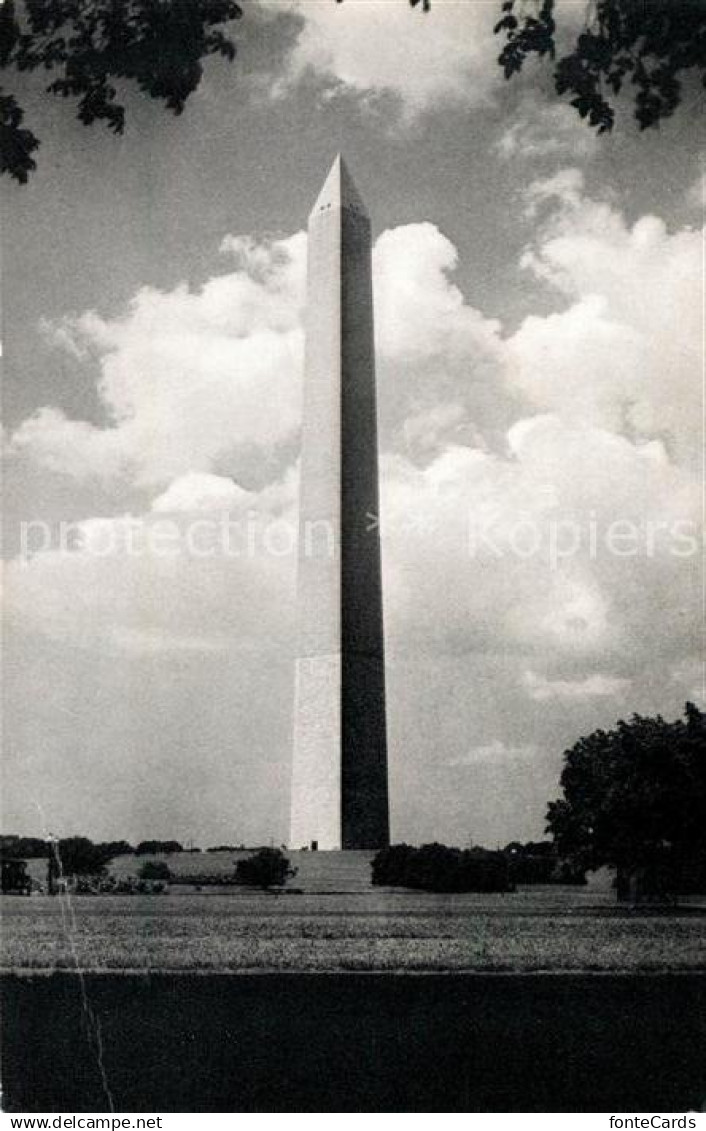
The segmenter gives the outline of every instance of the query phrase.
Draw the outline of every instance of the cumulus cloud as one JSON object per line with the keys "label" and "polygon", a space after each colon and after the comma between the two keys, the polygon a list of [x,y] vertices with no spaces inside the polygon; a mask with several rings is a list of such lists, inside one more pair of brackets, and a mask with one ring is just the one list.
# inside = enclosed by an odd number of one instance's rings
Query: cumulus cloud
{"label": "cumulus cloud", "polygon": [[[469,304],[453,279],[458,252],[432,223],[413,224],[382,233],[374,252],[378,349],[387,454],[383,466],[383,505],[391,635],[397,642],[448,652],[510,648],[522,653],[549,652],[559,665],[596,664],[601,657],[634,654],[637,642],[649,639],[649,618],[658,606],[661,621],[673,622],[664,646],[674,656],[691,636],[680,608],[690,604],[695,580],[693,527],[699,504],[698,477],[687,461],[698,432],[699,380],[693,360],[699,316],[694,290],[697,238],[690,230],[670,234],[659,219],[647,216],[630,227],[613,206],[587,198],[580,172],[569,170],[530,186],[527,196],[540,228],[524,256],[525,269],[562,304],[556,312],[529,316],[511,336]],[[100,392],[115,421],[105,428],[66,419],[49,407],[21,425],[11,441],[52,471],[132,476],[137,484],[153,483],[153,515],[221,512],[295,515],[297,470],[274,471],[257,492],[219,472],[219,461],[239,442],[263,452],[296,429],[298,416],[305,236],[273,242],[227,236],[223,249],[236,259],[234,272],[210,280],[200,291],[140,292],[125,315],[109,322],[90,313],[59,328],[104,350]],[[614,523],[630,524],[636,552],[621,556],[620,528],[612,535],[618,551],[604,547]],[[208,602],[189,634],[203,638],[213,606]],[[589,557],[591,523],[602,541],[596,561]],[[564,552],[577,536],[579,552]]]}
{"label": "cumulus cloud", "polygon": [[173,481],[165,491],[153,500],[151,508],[154,512],[189,512],[194,511],[229,510],[248,505],[255,497],[253,493],[245,490],[232,479],[206,473],[190,472]]}
{"label": "cumulus cloud", "polygon": [[595,155],[600,143],[597,135],[576,112],[574,108],[557,101],[545,105],[535,100],[528,100],[513,122],[503,131],[496,145],[496,153],[505,160],[539,161],[544,159],[581,160],[589,159]]}
{"label": "cumulus cloud", "polygon": [[529,186],[528,195],[533,212],[549,207],[549,213],[522,259],[525,270],[551,287],[570,305],[553,315],[528,317],[508,344],[512,383],[538,407],[560,411],[567,419],[588,420],[621,431],[625,426],[646,437],[662,436],[679,457],[697,459],[700,449],[702,312],[695,298],[700,286],[701,235],[690,228],[671,233],[659,217],[646,215],[630,226],[614,206],[585,196],[582,175],[574,169]]}
{"label": "cumulus cloud", "polygon": [[[450,444],[422,465],[401,452],[384,457],[382,483],[382,524],[390,656],[512,656],[519,676],[523,668],[534,673],[520,688],[533,701],[607,696],[622,689],[623,681],[658,662],[670,668],[698,650],[699,558],[696,534],[700,503],[697,481],[669,460],[664,449],[593,428],[572,429],[557,416],[543,415],[518,422],[508,431],[506,456],[464,444]],[[268,650],[284,646],[289,628],[296,556],[296,474],[257,493],[245,491],[225,477],[192,473],[179,478],[152,501],[151,513],[75,523],[70,546],[13,562],[8,569],[8,613],[55,637],[132,652],[187,649]]]}
{"label": "cumulus cloud", "polygon": [[450,765],[476,765],[483,762],[502,763],[513,761],[528,763],[537,758],[538,749],[534,744],[526,744],[511,746],[500,739],[495,739],[489,743],[473,747],[463,754],[458,756],[451,760]]}
{"label": "cumulus cloud", "polygon": [[57,342],[87,343],[100,355],[102,369],[98,392],[109,423],[106,427],[69,419],[57,409],[44,408],[22,424],[12,438],[12,450],[29,453],[48,469],[74,476],[110,479],[121,475],[143,486],[161,484],[187,472],[210,472],[233,452],[247,445],[270,451],[297,431],[303,337],[301,322],[306,242],[302,233],[283,240],[257,242],[248,237],[228,237],[222,249],[236,259],[235,271],[213,277],[196,293],[183,284],[168,293],[146,287],[135,296],[123,317],[107,320],[91,312],[58,325]]}
{"label": "cumulus cloud", "polygon": [[[383,232],[374,254],[383,443],[381,507],[392,719],[412,760],[438,748],[459,773],[467,761],[469,727],[475,727],[474,764],[518,761],[521,749],[541,751],[550,722],[563,719],[566,740],[622,710],[670,710],[699,686],[701,585],[700,520],[700,327],[698,239],[692,230],[671,232],[654,216],[629,224],[613,204],[587,197],[581,173],[569,169],[528,188],[529,222],[536,226],[522,263],[542,302],[512,333],[471,305],[453,278],[458,255],[451,241],[429,222]],[[9,566],[9,619],[79,650],[187,662],[191,656],[283,656],[290,647],[295,556],[297,476],[293,443],[280,467],[267,454],[297,430],[298,417],[305,237],[273,242],[229,237],[223,243],[235,266],[199,290],[141,291],[121,318],[84,315],[59,327],[68,342],[89,343],[103,359],[99,393],[110,421],[105,427],[68,419],[49,406],[19,427],[10,444],[53,472],[104,477],[120,499],[127,484],[152,498],[141,515],[85,521],[70,552],[49,551]],[[127,529],[148,533],[170,522],[180,548],[195,523],[224,516],[239,524],[256,515],[255,548],[231,556],[124,552]],[[234,445],[253,445],[262,474],[257,488],[222,469]],[[291,680],[280,672],[277,694],[283,716],[288,711]],[[535,790],[541,806],[557,773],[554,763]],[[261,750],[262,718],[248,723],[254,747]],[[472,711],[450,706],[466,695],[472,672]],[[283,520],[268,544],[261,532]],[[111,536],[117,552],[95,551]]]}
{"label": "cumulus cloud", "polygon": [[551,680],[532,671],[526,671],[525,676],[525,683],[531,698],[536,701],[542,702],[560,699],[571,701],[601,697],[615,697],[622,694],[630,688],[631,680],[597,674],[574,680]]}
{"label": "cumulus cloud", "polygon": [[393,435],[397,446],[407,451],[420,444],[429,451],[448,440],[474,439],[482,444],[484,435],[491,443],[513,417],[515,393],[502,378],[504,349],[499,320],[489,318],[469,302],[453,279],[459,254],[453,244],[434,223],[411,224],[383,232],[377,241],[373,257],[382,438],[386,443]]}
{"label": "cumulus cloud", "polygon": [[[288,650],[291,619],[292,551],[297,523],[293,514],[278,535],[268,497],[251,496],[246,522],[238,509],[224,508],[225,492],[221,490],[218,514],[208,519],[200,506],[204,496],[186,495],[189,484],[175,484],[171,499],[157,499],[153,514],[88,519],[74,524],[47,549],[12,560],[6,568],[5,613],[12,622],[21,621],[33,631],[85,648],[113,652],[220,651],[277,655]],[[217,485],[210,483],[212,502]],[[287,535],[284,554],[282,533]]]}
{"label": "cumulus cloud", "polygon": [[383,356],[412,359],[421,358],[426,362],[435,357],[443,358],[447,365],[461,360],[465,365],[474,360],[495,359],[498,354],[499,321],[485,318],[480,311],[468,304],[452,277],[459,255],[451,241],[433,224],[428,222],[408,225],[384,232],[377,241],[374,256],[376,295],[377,344]]}
{"label": "cumulus cloud", "polygon": [[706,205],[706,173],[702,173],[689,188],[687,194],[687,203],[698,212],[702,219]]}
{"label": "cumulus cloud", "polygon": [[383,523],[388,572],[389,624],[393,645],[403,652],[411,648],[437,652],[503,652],[540,658],[558,673],[582,669],[587,675],[607,664],[622,669],[625,664],[651,664],[655,651],[655,608],[659,609],[659,653],[673,659],[698,647],[699,553],[698,537],[699,493],[697,480],[668,460],[665,454],[612,433],[590,428],[571,429],[557,417],[543,416],[517,423],[509,432],[509,458],[461,445],[451,446],[423,468],[398,455],[385,464]]}
{"label": "cumulus cloud", "polygon": [[440,104],[478,105],[487,102],[494,87],[502,81],[496,61],[497,50],[493,34],[495,12],[485,3],[458,3],[453,0],[436,0],[432,15],[412,11],[403,3],[392,3],[387,0],[348,0],[341,6],[304,0],[264,0],[265,7],[292,12],[301,19],[301,29],[288,61],[288,71],[279,90],[309,74],[320,79],[331,97],[338,91],[350,91],[372,104],[379,96],[392,95],[397,99],[404,118],[409,120]]}
{"label": "cumulus cloud", "polygon": [[[109,422],[104,426],[70,418],[48,405],[23,422],[10,439],[10,452],[22,452],[48,470],[81,479],[135,483],[146,490],[189,475],[219,475],[239,453],[254,453],[248,462],[262,475],[269,455],[295,439],[299,427],[306,237],[303,233],[276,241],[226,236],[221,250],[235,260],[235,271],[211,278],[199,292],[182,285],[167,293],[148,288],[139,292],[123,315],[107,320],[91,312],[56,325],[56,343],[76,358],[87,343],[101,358],[98,393]],[[500,356],[499,325],[468,304],[452,278],[457,260],[456,249],[434,224],[412,224],[383,233],[375,246],[376,323],[384,414],[393,429],[403,424],[415,404],[417,413],[436,408],[445,388],[467,405],[471,393],[479,426],[502,417],[508,396],[494,377]],[[276,459],[270,469],[271,479],[281,475]]]}

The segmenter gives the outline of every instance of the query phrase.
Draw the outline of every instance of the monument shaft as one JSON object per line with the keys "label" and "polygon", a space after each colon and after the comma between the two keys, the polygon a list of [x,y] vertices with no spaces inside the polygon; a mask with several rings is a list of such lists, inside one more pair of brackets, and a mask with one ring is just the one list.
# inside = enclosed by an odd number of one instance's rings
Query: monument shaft
{"label": "monument shaft", "polygon": [[320,848],[375,849],[389,843],[383,619],[379,524],[376,389],[374,351],[370,220],[342,159],[337,158],[309,220],[306,347],[302,439],[298,577],[297,584],[298,642],[294,715],[291,846],[296,848],[316,840]]}

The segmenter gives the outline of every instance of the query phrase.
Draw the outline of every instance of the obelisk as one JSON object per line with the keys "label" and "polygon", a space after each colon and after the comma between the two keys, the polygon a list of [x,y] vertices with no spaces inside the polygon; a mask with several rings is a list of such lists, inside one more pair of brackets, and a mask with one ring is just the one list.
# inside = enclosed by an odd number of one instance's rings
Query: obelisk
{"label": "obelisk", "polygon": [[378,482],[376,383],[374,349],[370,219],[341,155],[337,157],[309,218],[305,366],[303,401],[297,594],[298,645],[296,662],[290,848],[316,845],[322,849],[376,849],[389,844],[385,680]]}

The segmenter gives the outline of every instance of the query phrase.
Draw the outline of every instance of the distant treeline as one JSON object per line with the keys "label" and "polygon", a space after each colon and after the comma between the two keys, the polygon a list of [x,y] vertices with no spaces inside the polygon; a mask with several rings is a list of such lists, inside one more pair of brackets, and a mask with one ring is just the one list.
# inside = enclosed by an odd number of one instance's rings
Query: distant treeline
{"label": "distant treeline", "polygon": [[137,855],[144,855],[167,854],[180,853],[185,850],[180,842],[173,840],[164,841],[156,840],[141,841],[133,851]]}
{"label": "distant treeline", "polygon": [[[183,853],[201,853],[201,849],[197,847],[185,847],[177,840],[147,840],[140,842],[135,846],[125,840],[102,842],[94,842],[84,837],[68,837],[54,842],[61,851],[61,846],[71,846],[79,842],[84,846],[89,846],[107,861],[119,856],[128,855],[140,856]],[[41,838],[12,835],[0,835],[0,857],[29,859],[38,858],[48,858],[50,854],[49,840]],[[207,848],[208,853],[248,851],[254,850],[242,844],[238,845],[225,844]]]}
{"label": "distant treeline", "polygon": [[[378,854],[373,862],[373,884],[421,887],[432,885],[432,890],[470,890],[487,891],[510,890],[515,884],[585,883],[585,873],[559,858],[552,841],[522,843],[515,840],[496,852],[478,847],[463,850],[436,844],[415,848],[408,845],[396,845]],[[144,840],[135,846],[124,840],[95,843],[84,837],[69,837],[53,842],[51,855],[60,859],[62,869],[68,874],[98,872],[116,857],[130,855],[145,857],[195,852],[201,849],[186,848],[176,840]],[[50,843],[40,838],[3,835],[0,839],[0,858],[49,859]],[[255,851],[244,845],[223,844],[207,848],[208,853]],[[198,876],[193,882],[209,883],[205,876]]]}
{"label": "distant treeline", "polygon": [[[55,852],[50,848],[50,841],[46,839],[13,835],[0,835],[0,857],[5,858],[12,857],[28,859],[39,858],[47,858]],[[95,843],[84,837],[70,837],[57,840],[51,842],[60,853],[62,848],[71,850],[76,844],[94,850],[108,860],[120,855],[135,853],[136,849],[125,840]]]}
{"label": "distant treeline", "polygon": [[12,835],[1,835],[0,840],[0,856],[4,858],[13,857],[29,859],[34,858],[46,858],[49,853],[48,841],[39,838],[23,837]]}
{"label": "distant treeline", "polygon": [[144,841],[135,846],[124,840],[101,842],[95,842],[85,837],[69,837],[51,841],[39,838],[10,835],[1,835],[0,840],[0,857],[4,858],[13,857],[26,859],[58,857],[62,862],[75,859],[92,861],[99,865],[104,865],[118,856],[131,855],[138,856],[179,853],[186,851],[178,841]]}

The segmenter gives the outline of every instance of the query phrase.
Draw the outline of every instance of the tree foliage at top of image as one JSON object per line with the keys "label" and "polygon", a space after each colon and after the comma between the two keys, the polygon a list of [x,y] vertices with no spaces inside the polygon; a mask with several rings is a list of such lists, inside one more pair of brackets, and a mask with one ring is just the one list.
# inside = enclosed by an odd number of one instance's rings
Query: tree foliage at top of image
{"label": "tree foliage at top of image", "polygon": [[[117,134],[124,130],[125,113],[115,81],[134,81],[142,91],[178,114],[201,80],[204,58],[215,53],[232,62],[237,48],[221,26],[242,16],[242,5],[234,0],[0,0],[0,70],[51,72],[47,92],[76,100],[78,119],[88,125],[101,120]],[[615,114],[610,99],[631,83],[635,93],[635,116],[643,130],[672,115],[682,100],[682,74],[689,70],[706,71],[706,0],[588,0],[587,18],[573,48],[557,60],[556,0],[504,0],[495,32],[506,37],[499,60],[507,79],[520,72],[529,55],[556,60],[555,85],[559,95],[568,94],[579,114],[601,133],[612,129]],[[24,112],[14,95],[0,87],[0,170],[24,185],[36,167],[35,155],[41,141],[24,123]],[[433,15],[433,0],[407,0],[411,7]]]}
{"label": "tree foliage at top of image", "polygon": [[[215,53],[232,62],[237,48],[220,26],[243,15],[241,5],[233,0],[21,0],[0,0],[0,68],[6,71],[47,71],[52,77],[46,89],[49,93],[76,100],[77,118],[87,126],[100,120],[116,133],[123,133],[126,115],[115,81],[132,80],[145,93],[179,115],[202,78],[204,58]],[[24,113],[14,96],[0,88],[0,170],[24,184],[36,166],[34,155],[41,142],[23,123]]]}
{"label": "tree foliage at top of image", "polygon": [[498,60],[507,79],[520,72],[528,56],[548,57],[556,62],[554,77],[557,94],[570,96],[570,104],[600,133],[611,130],[616,115],[609,99],[619,94],[628,83],[634,88],[635,116],[642,130],[672,115],[682,101],[681,73],[694,69],[700,71],[706,86],[706,3],[702,0],[590,0],[586,21],[572,49],[557,60],[556,0],[503,0],[501,18],[494,29],[507,40]]}
{"label": "tree foliage at top of image", "polygon": [[[706,0],[586,0],[586,18],[572,48],[558,58],[557,8],[561,9],[562,0],[503,0],[495,32],[506,39],[498,61],[508,79],[519,73],[530,55],[555,61],[555,89],[560,96],[567,95],[579,114],[601,133],[612,130],[616,114],[610,100],[630,84],[634,89],[635,116],[642,130],[672,115],[682,101],[681,74],[694,69],[702,74],[702,85],[706,85]],[[408,0],[411,7],[433,14],[434,0]]]}
{"label": "tree foliage at top of image", "polygon": [[673,891],[681,890],[690,869],[706,864],[706,714],[688,702],[684,720],[668,722],[661,717],[634,716],[628,721],[621,721],[610,731],[598,730],[578,741],[565,755],[560,782],[564,796],[548,806],[547,825],[560,854],[591,870],[607,864],[627,872],[641,869],[670,878]]}

